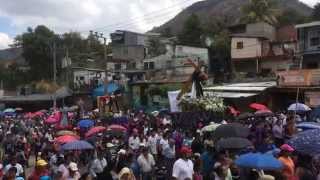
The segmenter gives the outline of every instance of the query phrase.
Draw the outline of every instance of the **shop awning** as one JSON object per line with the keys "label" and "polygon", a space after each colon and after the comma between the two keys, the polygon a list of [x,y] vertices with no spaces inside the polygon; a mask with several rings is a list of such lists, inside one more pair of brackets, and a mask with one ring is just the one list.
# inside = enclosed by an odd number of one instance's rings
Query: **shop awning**
{"label": "shop awning", "polygon": [[269,88],[274,87],[276,86],[276,82],[271,81],[269,82],[263,82],[243,83],[238,83],[228,84],[221,86],[215,86],[204,88],[204,93],[207,94],[225,98],[245,98],[255,96],[268,89]]}
{"label": "shop awning", "polygon": [[251,97],[257,95],[257,93],[242,93],[226,92],[207,92],[209,91],[205,92],[204,91],[205,95],[211,95],[224,98],[244,98]]}
{"label": "shop awning", "polygon": [[272,82],[263,82],[245,83],[240,83],[228,84],[221,86],[216,86],[204,88],[205,91],[222,92],[261,92],[269,88],[276,86],[276,82],[270,81]]}

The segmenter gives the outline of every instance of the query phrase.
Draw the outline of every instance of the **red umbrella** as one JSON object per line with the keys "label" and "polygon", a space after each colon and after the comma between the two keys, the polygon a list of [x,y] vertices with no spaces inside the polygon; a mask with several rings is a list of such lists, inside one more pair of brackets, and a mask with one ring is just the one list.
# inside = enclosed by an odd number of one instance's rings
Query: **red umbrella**
{"label": "red umbrella", "polygon": [[229,112],[234,116],[238,116],[240,113],[240,111],[236,110],[234,107],[230,106],[228,106]]}
{"label": "red umbrella", "polygon": [[89,137],[95,134],[102,132],[106,130],[106,127],[100,126],[96,126],[98,127],[94,127],[89,130],[85,135],[85,137]]}
{"label": "red umbrella", "polygon": [[248,106],[251,108],[257,110],[264,110],[268,109],[265,105],[257,103],[253,103]]}
{"label": "red umbrella", "polygon": [[48,117],[44,122],[47,124],[55,124],[59,122],[59,119],[57,119],[52,116]]}
{"label": "red umbrella", "polygon": [[80,138],[78,136],[64,135],[65,136],[60,136],[54,139],[56,140],[54,140],[56,143],[63,144],[79,140]]}
{"label": "red umbrella", "polygon": [[108,130],[116,131],[120,131],[124,132],[127,131],[127,128],[124,127],[120,125],[110,125],[108,128]]}

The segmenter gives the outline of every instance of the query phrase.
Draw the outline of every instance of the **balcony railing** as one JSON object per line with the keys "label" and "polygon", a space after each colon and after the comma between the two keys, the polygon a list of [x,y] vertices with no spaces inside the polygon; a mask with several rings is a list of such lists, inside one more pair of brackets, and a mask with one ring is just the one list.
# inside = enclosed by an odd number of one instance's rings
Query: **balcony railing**
{"label": "balcony railing", "polygon": [[305,69],[301,69],[303,70],[295,70],[283,71],[277,72],[278,82],[279,86],[289,86],[293,87],[300,86],[319,86],[320,84],[320,70],[316,69],[309,70]]}

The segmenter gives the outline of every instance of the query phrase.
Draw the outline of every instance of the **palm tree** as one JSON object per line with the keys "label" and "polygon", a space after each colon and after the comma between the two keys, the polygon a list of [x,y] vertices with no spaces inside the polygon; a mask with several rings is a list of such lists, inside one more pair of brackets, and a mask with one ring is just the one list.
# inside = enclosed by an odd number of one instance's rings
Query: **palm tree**
{"label": "palm tree", "polygon": [[245,23],[249,23],[264,22],[274,25],[278,23],[277,22],[276,16],[279,11],[276,9],[276,5],[274,0],[250,0],[250,2],[246,5],[243,6],[241,10],[244,16],[241,18],[241,22]]}

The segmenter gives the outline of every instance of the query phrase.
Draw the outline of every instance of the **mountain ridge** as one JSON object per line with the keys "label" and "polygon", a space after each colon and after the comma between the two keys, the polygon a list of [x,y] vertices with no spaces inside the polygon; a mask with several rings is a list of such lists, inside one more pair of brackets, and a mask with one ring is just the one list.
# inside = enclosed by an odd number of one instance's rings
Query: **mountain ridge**
{"label": "mountain ridge", "polygon": [[[173,35],[177,35],[181,30],[185,21],[190,15],[195,14],[200,18],[201,24],[207,24],[218,19],[223,18],[227,18],[231,23],[231,25],[236,24],[240,22],[240,17],[242,16],[241,7],[249,2],[249,0],[203,0],[205,1],[200,1],[193,4],[182,11],[173,18],[162,25],[158,27],[153,28],[150,32],[162,32],[169,28]],[[277,0],[278,7],[281,12],[287,9],[292,9],[300,14],[305,16],[309,16],[312,12],[312,8],[302,2],[298,0]]]}

